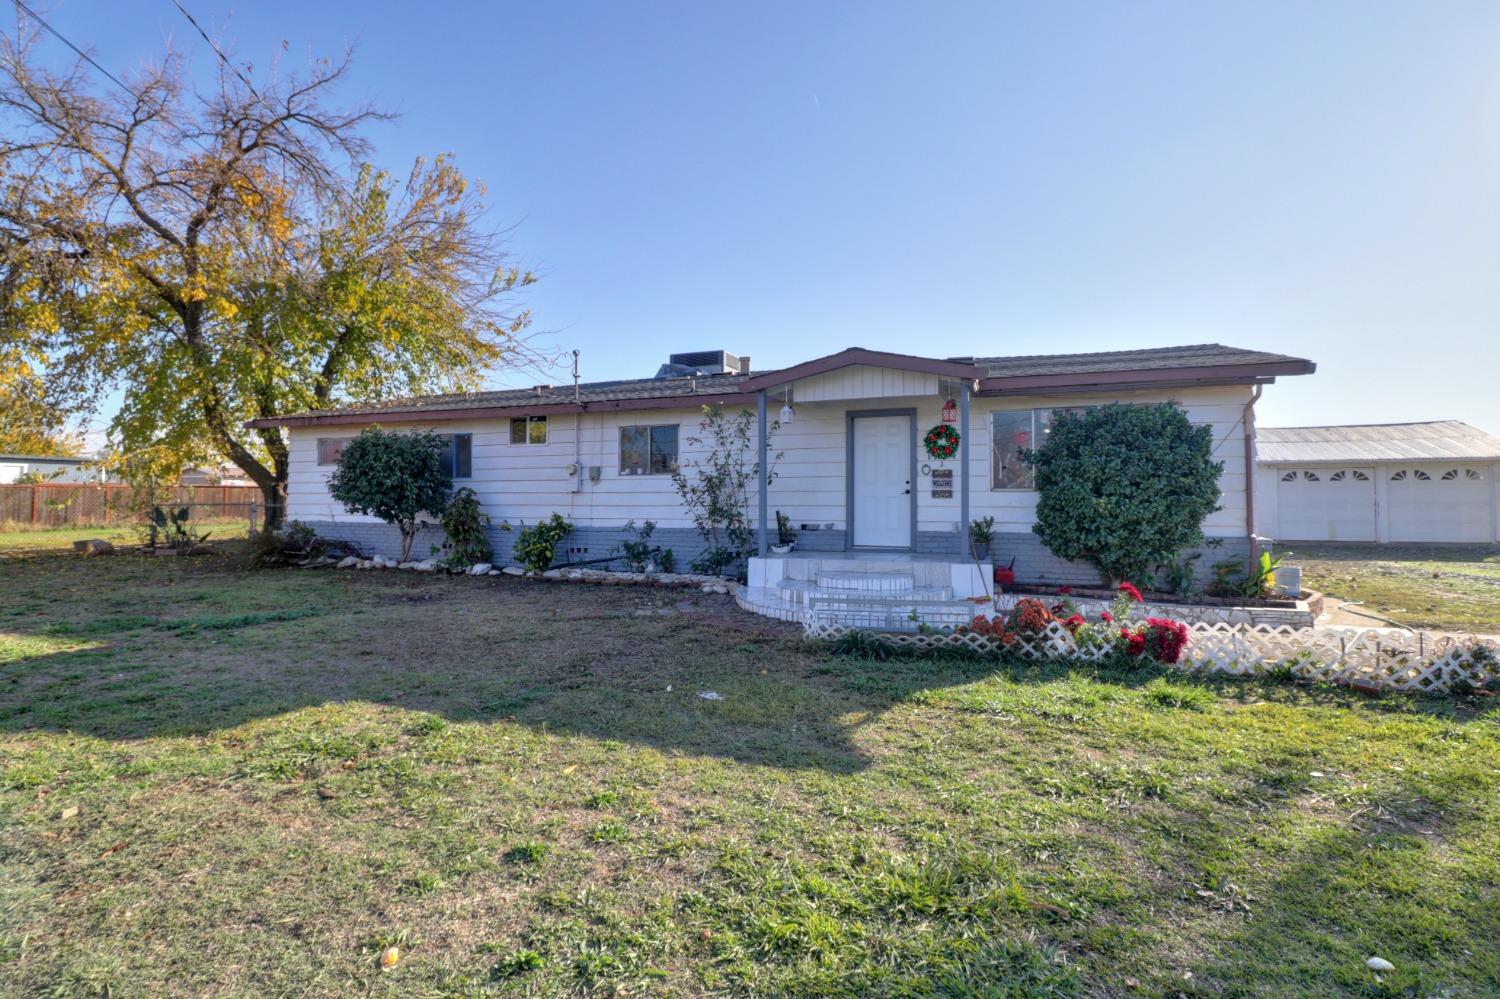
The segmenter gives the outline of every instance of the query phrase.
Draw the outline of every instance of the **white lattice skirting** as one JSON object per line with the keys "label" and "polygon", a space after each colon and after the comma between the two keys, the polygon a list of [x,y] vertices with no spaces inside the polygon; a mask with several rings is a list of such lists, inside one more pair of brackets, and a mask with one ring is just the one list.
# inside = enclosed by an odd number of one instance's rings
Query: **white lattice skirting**
{"label": "white lattice skirting", "polygon": [[[1500,678],[1500,644],[1488,639],[1382,629],[1340,627],[1302,628],[1216,624],[1189,625],[1190,641],[1178,668],[1186,672],[1224,673],[1239,676],[1258,676],[1286,671],[1296,679],[1420,693],[1445,693],[1481,688]],[[1107,647],[1082,648],[1061,624],[1054,622],[1032,639],[1018,637],[1008,646],[975,633],[879,633],[878,638],[896,647],[924,651],[964,648],[980,654],[998,654],[1005,650],[1029,659],[1064,658],[1093,661],[1108,655]],[[808,637],[826,640],[838,638],[856,629],[841,624],[812,620],[805,626]]]}

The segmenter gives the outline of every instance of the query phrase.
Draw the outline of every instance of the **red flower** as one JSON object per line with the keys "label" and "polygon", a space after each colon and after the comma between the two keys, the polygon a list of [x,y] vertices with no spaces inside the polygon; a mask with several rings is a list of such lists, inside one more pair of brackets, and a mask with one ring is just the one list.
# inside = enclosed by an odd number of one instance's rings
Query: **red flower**
{"label": "red flower", "polygon": [[1101,619],[1106,623],[1112,623],[1114,619],[1113,615],[1108,611],[1103,611],[1101,614]]}
{"label": "red flower", "polygon": [[1137,587],[1128,581],[1120,584],[1118,591],[1128,596],[1135,602],[1143,602],[1143,596]]}
{"label": "red flower", "polygon": [[1050,613],[1054,615],[1061,615],[1066,609],[1066,604],[1060,602],[1052,605],[1050,608]]}
{"label": "red flower", "polygon": [[1051,621],[1055,620],[1054,616],[1040,601],[1033,598],[1024,598],[1018,601],[1011,613],[1009,624],[1012,630],[1024,633],[1033,634],[1042,632]]}
{"label": "red flower", "polygon": [[1061,586],[1058,590],[1059,595],[1067,596],[1072,595],[1073,591],[1072,587],[1068,586]]}
{"label": "red flower", "polygon": [[1086,623],[1082,615],[1075,613],[1066,619],[1063,623],[1070,633],[1076,634],[1081,627]]}

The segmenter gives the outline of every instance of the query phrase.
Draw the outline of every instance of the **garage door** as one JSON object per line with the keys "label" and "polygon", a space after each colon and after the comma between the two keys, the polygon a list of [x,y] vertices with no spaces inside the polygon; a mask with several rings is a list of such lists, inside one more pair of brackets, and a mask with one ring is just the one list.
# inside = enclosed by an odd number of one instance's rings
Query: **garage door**
{"label": "garage door", "polygon": [[1492,523],[1490,486],[1483,468],[1425,466],[1395,469],[1389,472],[1388,496],[1390,541],[1484,542],[1492,539]]}
{"label": "garage door", "polygon": [[1278,540],[1297,540],[1372,541],[1376,539],[1375,473],[1373,468],[1311,468],[1307,469],[1282,469],[1278,477],[1277,498]]}

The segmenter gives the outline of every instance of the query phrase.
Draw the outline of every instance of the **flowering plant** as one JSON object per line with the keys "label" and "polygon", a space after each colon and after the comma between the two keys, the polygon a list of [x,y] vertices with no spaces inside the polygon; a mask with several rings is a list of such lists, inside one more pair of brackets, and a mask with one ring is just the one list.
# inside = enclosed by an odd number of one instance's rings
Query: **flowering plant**
{"label": "flowering plant", "polygon": [[1127,596],[1134,602],[1144,602],[1144,599],[1139,589],[1132,582],[1126,581],[1120,584],[1118,588],[1118,592]]}
{"label": "flowering plant", "polygon": [[942,460],[950,459],[956,455],[961,439],[957,430],[948,424],[940,424],[931,428],[924,437],[923,444],[928,455],[933,459]]}
{"label": "flowering plant", "polygon": [[1017,602],[1010,615],[1009,625],[1012,630],[1028,634],[1037,634],[1045,630],[1048,624],[1058,618],[1040,601],[1032,598],[1023,598]]}

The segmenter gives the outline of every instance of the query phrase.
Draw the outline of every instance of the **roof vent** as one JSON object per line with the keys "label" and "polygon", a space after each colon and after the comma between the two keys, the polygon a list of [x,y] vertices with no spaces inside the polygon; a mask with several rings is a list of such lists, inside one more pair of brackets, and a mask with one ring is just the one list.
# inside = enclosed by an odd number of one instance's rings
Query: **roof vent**
{"label": "roof vent", "polygon": [[749,357],[742,358],[722,350],[671,353],[668,363],[661,366],[656,374],[657,378],[735,374],[749,374]]}

